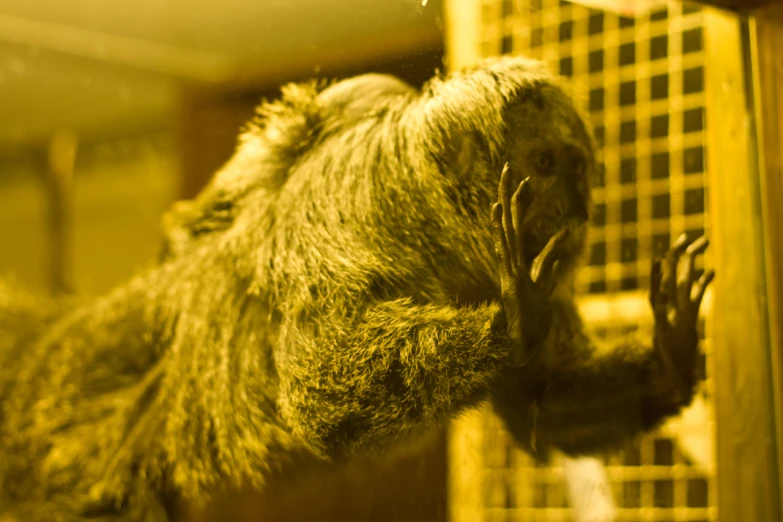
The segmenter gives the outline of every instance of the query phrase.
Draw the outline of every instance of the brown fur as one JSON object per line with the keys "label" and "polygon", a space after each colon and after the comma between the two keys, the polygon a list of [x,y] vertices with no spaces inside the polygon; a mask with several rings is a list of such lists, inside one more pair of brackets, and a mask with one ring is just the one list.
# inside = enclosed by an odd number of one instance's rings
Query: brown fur
{"label": "brown fur", "polygon": [[[592,164],[593,152],[587,128],[567,94],[538,62],[509,57],[430,82],[420,94],[393,78],[371,74],[331,86],[288,86],[281,101],[266,104],[242,137],[235,155],[197,199],[176,206],[166,220],[169,236],[164,262],[100,299],[48,318],[28,320],[22,335],[13,319],[1,318],[13,337],[4,359],[0,460],[2,467],[0,510],[20,521],[165,520],[165,499],[175,496],[196,504],[223,487],[261,487],[284,463],[301,454],[336,460],[385,450],[493,397],[519,441],[530,435],[523,422],[541,380],[508,368],[513,349],[503,330],[489,220],[501,169],[509,159],[524,173],[526,146],[534,139],[549,146],[574,145]],[[550,382],[551,402],[542,402],[539,427],[544,441],[571,450],[600,448],[599,431],[580,437],[584,430],[618,427],[613,443],[645,428],[669,410],[650,413],[644,422],[636,422],[645,394],[611,413],[581,407],[620,393],[620,385],[645,390],[650,353],[597,362],[590,360],[590,344],[578,332],[578,316],[565,305],[554,326],[560,333],[553,353],[564,361]],[[550,181],[535,182],[542,222],[529,241],[534,246],[562,224],[589,195],[586,178],[568,186]],[[584,229],[576,229],[564,264],[572,268],[584,244]]]}

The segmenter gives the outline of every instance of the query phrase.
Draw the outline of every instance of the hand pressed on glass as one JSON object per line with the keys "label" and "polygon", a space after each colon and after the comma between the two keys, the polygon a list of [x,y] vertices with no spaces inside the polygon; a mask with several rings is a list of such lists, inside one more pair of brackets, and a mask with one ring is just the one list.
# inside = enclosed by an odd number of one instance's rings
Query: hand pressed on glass
{"label": "hand pressed on glass", "polygon": [[509,336],[519,345],[515,357],[515,365],[522,366],[527,364],[536,354],[548,335],[552,322],[552,310],[550,298],[554,285],[554,277],[557,261],[557,248],[568,236],[568,227],[562,227],[548,242],[542,251],[534,260],[531,267],[526,266],[524,245],[525,227],[525,213],[530,202],[529,178],[524,179],[512,196],[511,191],[512,186],[510,169],[507,163],[503,170],[499,187],[498,200],[492,208],[493,235],[495,248],[499,263],[502,302],[506,316]]}

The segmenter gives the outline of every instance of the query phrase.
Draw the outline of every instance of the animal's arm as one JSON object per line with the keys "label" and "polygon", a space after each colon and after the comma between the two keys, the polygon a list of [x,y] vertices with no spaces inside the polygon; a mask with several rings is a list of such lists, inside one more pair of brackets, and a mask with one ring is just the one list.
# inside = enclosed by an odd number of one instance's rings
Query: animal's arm
{"label": "animal's arm", "polygon": [[[546,362],[542,362],[538,369],[532,367],[509,371],[507,378],[497,391],[494,402],[495,408],[516,441],[527,449],[545,456],[549,448],[555,447],[570,455],[588,454],[617,448],[636,435],[654,428],[668,417],[675,415],[692,400],[695,389],[696,373],[685,370],[674,377],[657,351],[630,337],[615,346],[598,348],[587,333],[574,303],[569,300],[558,300],[553,328],[554,344],[544,350],[553,350]],[[683,367],[692,366],[689,362],[681,361]],[[681,382],[680,376],[685,376],[686,382]]]}
{"label": "animal's arm", "polygon": [[695,257],[703,253],[710,243],[703,236],[690,244],[685,234],[674,243],[665,260],[657,260],[652,264],[650,301],[655,321],[652,349],[632,338],[608,350],[599,350],[586,332],[573,299],[567,296],[554,299],[554,322],[548,343],[536,365],[510,373],[498,390],[495,405],[518,443],[535,451],[535,441],[540,440],[544,449],[553,446],[568,454],[584,454],[616,448],[637,434],[650,430],[669,417],[677,414],[692,401],[695,391],[697,362],[699,353],[697,327],[699,308],[706,289],[715,274],[710,269],[698,278],[694,269]]}
{"label": "animal's arm", "polygon": [[288,426],[315,451],[324,457],[337,458],[361,451],[383,448],[396,441],[444,420],[484,399],[512,360],[512,346],[506,335],[504,315],[499,305],[490,304],[469,308],[433,305],[416,305],[405,299],[372,305],[357,321],[320,322],[316,325],[299,324],[283,334],[277,363],[281,381],[280,407]]}

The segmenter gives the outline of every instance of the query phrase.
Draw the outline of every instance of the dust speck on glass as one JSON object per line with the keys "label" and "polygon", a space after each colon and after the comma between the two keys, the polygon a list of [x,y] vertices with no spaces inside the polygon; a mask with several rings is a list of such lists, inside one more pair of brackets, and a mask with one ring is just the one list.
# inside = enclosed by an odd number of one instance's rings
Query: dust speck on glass
{"label": "dust speck on glass", "polygon": [[[704,69],[707,65],[703,45],[703,14],[696,6],[670,2],[667,8],[633,19],[557,0],[481,0],[482,55],[523,54],[545,60],[555,72],[570,78],[590,115],[602,164],[595,186],[589,246],[583,268],[577,274],[577,291],[584,296],[609,299],[623,292],[639,295],[648,288],[650,260],[665,253],[674,238],[685,232],[693,237],[704,232],[706,207],[705,163],[706,129]],[[672,438],[661,432],[649,434],[617,454],[605,458],[618,509],[618,520],[660,520],[699,521],[716,520],[714,468],[692,464]],[[497,419],[487,414],[485,430],[485,477],[483,485],[486,520],[570,520],[566,489],[560,469],[536,464],[529,456],[511,446]],[[624,323],[613,319],[610,325],[585,320],[599,337],[621,336],[631,330],[651,328],[651,316],[646,313]],[[708,404],[711,398],[708,365],[711,341],[701,325],[705,357],[702,363],[703,387]],[[703,436],[707,426],[692,427]]]}

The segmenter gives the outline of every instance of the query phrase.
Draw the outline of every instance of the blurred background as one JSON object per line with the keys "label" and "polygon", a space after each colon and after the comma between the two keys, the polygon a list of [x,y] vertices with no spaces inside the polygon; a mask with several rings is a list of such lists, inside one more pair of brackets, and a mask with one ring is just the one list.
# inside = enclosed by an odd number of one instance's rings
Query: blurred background
{"label": "blurred background", "polygon": [[[233,152],[238,134],[262,98],[276,98],[282,84],[314,78],[342,78],[366,72],[389,72],[418,87],[439,70],[471,64],[489,55],[524,54],[546,60],[554,71],[571,79],[590,115],[601,150],[603,177],[597,190],[588,261],[577,280],[582,310],[595,334],[607,338],[650,327],[645,295],[650,260],[681,233],[710,235],[714,244],[708,261],[720,274],[704,305],[702,384],[695,406],[661,430],[630,444],[622,453],[602,457],[618,509],[616,521],[781,521],[779,464],[781,335],[783,184],[781,165],[783,106],[783,7],[779,2],[718,0],[709,4],[672,1],[444,0],[138,0],[130,3],[101,0],[0,0],[0,274],[38,293],[98,296],[156,261],[161,245],[161,214],[176,200],[193,197]],[[494,521],[573,520],[563,470],[556,463],[542,467],[514,448],[491,414],[481,410],[401,454],[323,470],[270,491],[230,502],[216,520],[423,521]]]}
{"label": "blurred background", "polygon": [[[416,3],[412,0],[341,1],[150,0],[115,2],[100,0],[0,0],[0,236],[6,246],[0,249],[0,270],[14,273],[21,282],[39,292],[61,286],[91,295],[105,292],[156,256],[161,212],[174,200],[193,196],[233,151],[238,132],[263,97],[276,97],[280,84],[317,77],[340,78],[371,70],[393,73],[417,85],[443,66],[442,4],[437,0]],[[51,236],[61,233],[50,212],[67,212],[65,245]],[[61,183],[71,204],[66,208],[50,208]],[[75,163],[52,179],[54,155]],[[69,147],[74,148],[72,161],[67,159]]]}
{"label": "blurred background", "polygon": [[[371,71],[392,73],[418,86],[443,66],[443,7],[440,0],[419,1],[407,0],[261,0],[143,0],[127,2],[100,0],[0,0],[0,273],[39,293],[71,292],[86,296],[100,295],[156,261],[161,245],[161,215],[174,200],[193,197],[233,152],[239,131],[262,99],[276,97],[282,84],[314,78],[340,78]],[[444,436],[440,432],[417,453],[383,462],[360,462],[345,470],[324,470],[319,480],[279,488],[260,500],[253,497],[244,503],[235,499],[216,520],[246,520],[261,512],[266,520],[382,520],[383,515],[406,520],[443,520],[446,512],[446,473]]]}
{"label": "blurred background", "polygon": [[[599,149],[602,174],[594,191],[587,261],[577,274],[576,287],[583,320],[595,337],[615,342],[634,330],[652,335],[648,296],[650,262],[683,233],[694,239],[706,232],[712,244],[704,260],[718,274],[702,305],[700,327],[703,355],[699,391],[692,405],[661,428],[629,442],[620,452],[599,456],[609,484],[597,479],[575,485],[597,501],[593,509],[575,511],[574,478],[567,463],[542,465],[514,446],[491,410],[479,411],[453,422],[449,435],[449,504],[451,521],[710,521],[781,520],[781,357],[782,239],[783,172],[781,165],[783,86],[783,3],[778,2],[709,1],[705,2],[596,0],[567,2],[555,0],[447,0],[447,56],[452,66],[468,65],[488,56],[521,54],[539,58],[572,83],[590,117]],[[610,491],[612,510],[600,505],[603,489]]]}

